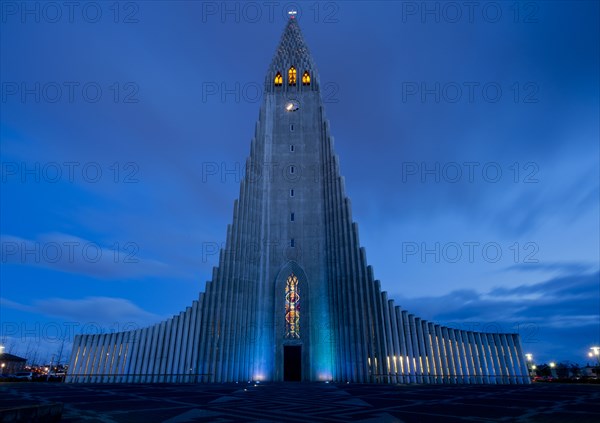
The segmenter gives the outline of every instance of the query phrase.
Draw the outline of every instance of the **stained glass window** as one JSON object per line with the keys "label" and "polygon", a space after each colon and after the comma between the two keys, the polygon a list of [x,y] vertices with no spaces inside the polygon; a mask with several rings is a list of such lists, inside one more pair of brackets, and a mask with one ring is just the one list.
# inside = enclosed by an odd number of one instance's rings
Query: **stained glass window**
{"label": "stained glass window", "polygon": [[288,81],[289,85],[296,85],[297,73],[297,72],[294,66],[291,66],[288,72]]}
{"label": "stained glass window", "polygon": [[309,71],[305,71],[302,77],[302,84],[305,85],[310,85],[310,76],[308,72]]}
{"label": "stained glass window", "polygon": [[285,302],[286,338],[296,339],[300,338],[299,326],[300,314],[300,307],[299,303],[300,297],[298,291],[298,277],[292,273],[288,276],[285,291]]}

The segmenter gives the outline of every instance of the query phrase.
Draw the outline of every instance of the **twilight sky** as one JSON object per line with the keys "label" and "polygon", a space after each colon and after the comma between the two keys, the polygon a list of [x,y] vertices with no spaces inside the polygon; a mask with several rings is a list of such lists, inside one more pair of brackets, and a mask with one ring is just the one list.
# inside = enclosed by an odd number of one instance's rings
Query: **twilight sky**
{"label": "twilight sky", "polygon": [[85,2],[71,9],[61,2],[39,3],[3,2],[0,9],[1,143],[1,223],[0,341],[8,352],[45,360],[58,351],[64,337],[67,352],[73,333],[120,330],[144,326],[179,312],[198,296],[218,259],[213,246],[223,245],[258,114],[264,76],[287,20],[287,9],[295,7],[306,40],[319,70],[323,97],[362,244],[383,288],[403,307],[426,319],[466,329],[519,331],[525,349],[537,362],[570,360],[584,365],[589,347],[600,343],[599,208],[599,2],[591,2],[412,2],[242,2],[132,2]]}

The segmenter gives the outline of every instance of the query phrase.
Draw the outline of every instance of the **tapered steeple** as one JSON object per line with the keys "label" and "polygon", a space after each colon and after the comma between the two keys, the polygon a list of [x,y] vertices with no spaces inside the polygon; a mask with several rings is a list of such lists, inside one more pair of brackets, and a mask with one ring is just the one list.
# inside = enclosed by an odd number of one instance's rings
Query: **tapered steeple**
{"label": "tapered steeple", "polygon": [[[306,44],[297,20],[294,15],[290,15],[287,23],[267,73],[265,86],[267,92],[272,92],[274,87],[282,91],[318,90],[318,78],[317,69],[309,50]],[[295,74],[295,84],[293,77]]]}

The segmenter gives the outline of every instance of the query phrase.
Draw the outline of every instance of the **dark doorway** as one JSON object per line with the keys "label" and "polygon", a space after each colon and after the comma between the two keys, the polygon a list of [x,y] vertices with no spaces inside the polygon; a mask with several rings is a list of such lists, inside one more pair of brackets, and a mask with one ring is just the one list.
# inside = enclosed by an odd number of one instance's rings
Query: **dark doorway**
{"label": "dark doorway", "polygon": [[292,346],[288,345],[284,347],[284,381],[301,381],[301,346]]}

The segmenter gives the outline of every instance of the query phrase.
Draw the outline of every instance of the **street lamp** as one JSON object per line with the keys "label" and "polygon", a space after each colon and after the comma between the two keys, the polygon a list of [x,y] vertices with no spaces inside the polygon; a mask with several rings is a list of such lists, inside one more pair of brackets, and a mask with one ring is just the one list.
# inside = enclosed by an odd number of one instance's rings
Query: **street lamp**
{"label": "street lamp", "polygon": [[534,375],[535,366],[533,363],[533,355],[530,353],[526,353],[525,355],[527,363],[527,365],[530,377],[533,377]]}
{"label": "street lamp", "polygon": [[595,371],[596,375],[597,378],[600,372],[600,347],[595,346],[597,347],[591,347],[590,350],[591,350],[588,354],[590,358],[596,357],[596,367]]}
{"label": "street lamp", "polygon": [[551,373],[552,378],[557,378],[556,367],[556,363],[554,362],[550,362],[549,365]]}

